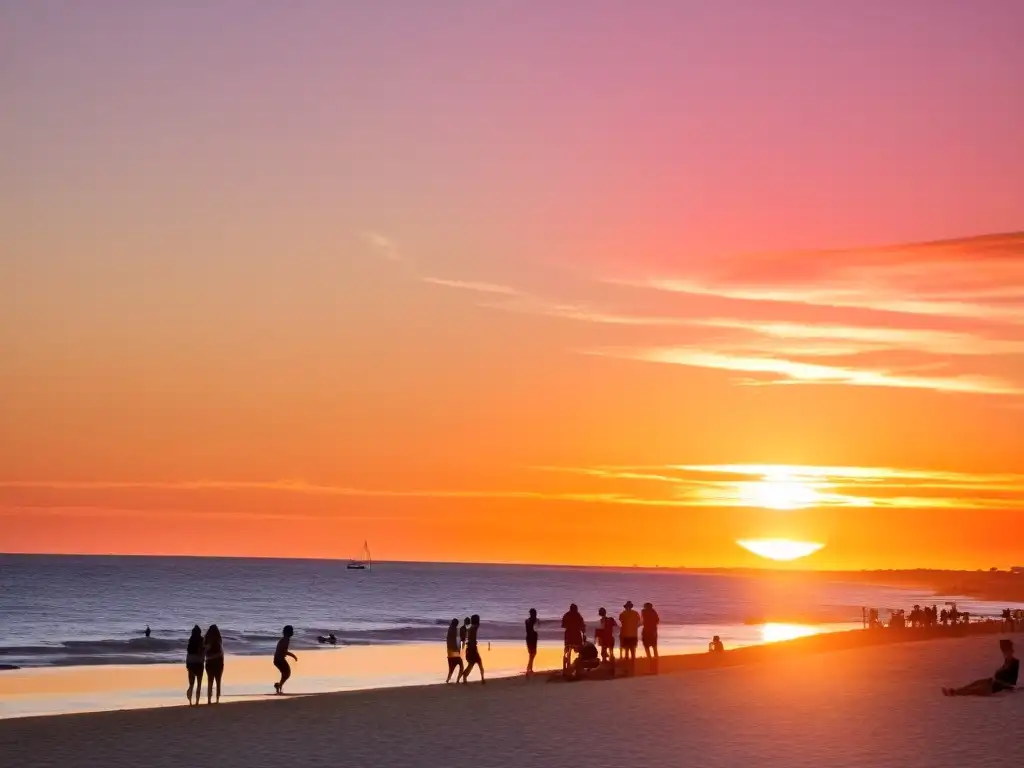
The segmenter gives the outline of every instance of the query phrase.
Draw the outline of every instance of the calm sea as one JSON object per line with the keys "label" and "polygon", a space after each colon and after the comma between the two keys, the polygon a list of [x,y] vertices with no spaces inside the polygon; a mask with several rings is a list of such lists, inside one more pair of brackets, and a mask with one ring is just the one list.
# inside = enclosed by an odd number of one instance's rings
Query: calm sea
{"label": "calm sea", "polygon": [[[270,653],[285,623],[296,626],[295,647],[318,648],[317,636],[333,631],[341,644],[442,643],[449,620],[478,612],[482,618],[482,641],[521,641],[527,609],[535,606],[542,620],[542,640],[559,638],[558,621],[570,602],[577,602],[589,624],[603,605],[616,615],[625,601],[653,602],[661,614],[663,645],[705,647],[710,631],[740,639],[745,627],[768,621],[842,625],[861,622],[861,606],[898,607],[934,599],[912,591],[802,579],[793,573],[767,577],[703,575],[665,571],[490,565],[381,563],[366,571],[346,570],[345,563],[329,561],[184,558],[29,556],[0,556],[0,664],[19,667],[180,662],[191,625],[219,624],[229,653],[254,655]],[[153,631],[149,639],[142,635],[147,623]]]}

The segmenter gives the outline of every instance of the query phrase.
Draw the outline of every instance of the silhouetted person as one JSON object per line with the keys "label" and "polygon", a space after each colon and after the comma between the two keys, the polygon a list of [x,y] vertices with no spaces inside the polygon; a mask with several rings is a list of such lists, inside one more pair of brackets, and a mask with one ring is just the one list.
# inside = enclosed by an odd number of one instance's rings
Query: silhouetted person
{"label": "silhouetted person", "polygon": [[193,704],[192,693],[195,688],[195,699],[194,703],[198,705],[200,699],[204,669],[205,653],[202,629],[196,624],[191,632],[186,651],[186,666],[188,674],[189,686],[187,692],[188,703]]}
{"label": "silhouetted person", "polygon": [[337,645],[337,640],[336,635],[332,632],[325,636],[318,636],[317,641],[322,644],[326,644]]}
{"label": "silhouetted person", "polygon": [[460,671],[456,678],[456,683],[460,682],[462,676],[464,671],[464,667],[461,655],[461,643],[459,637],[459,622],[457,618],[453,618],[448,629],[446,639],[446,647],[448,668],[448,672],[445,683],[449,683],[453,672],[457,669]]}
{"label": "silhouetted person", "polygon": [[595,639],[600,647],[600,655],[602,661],[607,661],[614,663],[615,636],[614,631],[617,626],[615,619],[607,615],[606,609],[602,606],[598,612],[599,616],[598,627],[595,633]]}
{"label": "silhouetted person", "polygon": [[999,646],[1004,658],[1002,666],[996,671],[992,677],[980,679],[960,688],[943,688],[942,693],[947,696],[987,696],[1004,691],[1015,690],[1019,673],[1019,660],[1014,657],[1014,647],[1012,641],[1004,638],[999,641]]}
{"label": "silhouetted person", "polygon": [[286,657],[290,657],[297,662],[297,657],[289,650],[290,640],[294,633],[292,625],[286,625],[283,629],[282,634],[282,638],[278,641],[274,656],[274,665],[279,671],[281,675],[280,681],[273,685],[277,694],[282,694],[284,685],[291,675],[291,669]]}
{"label": "silhouetted person", "polygon": [[144,636],[147,638],[151,638],[151,630],[149,625],[147,625],[144,632]]}
{"label": "silhouetted person", "polygon": [[708,648],[709,652],[714,653],[724,653],[724,646],[719,636],[715,635],[710,643]]}
{"label": "silhouetted person", "polygon": [[528,617],[525,621],[525,632],[526,646],[528,654],[528,662],[526,670],[526,675],[531,677],[534,673],[533,667],[538,645],[538,634],[537,627],[538,623],[537,612],[535,608],[530,608]]}
{"label": "silhouetted person", "polygon": [[584,673],[597,668],[601,663],[599,657],[597,647],[593,644],[584,639],[576,659],[569,667],[564,670],[563,675],[570,680],[577,680],[581,678]]}
{"label": "silhouetted person", "polygon": [[642,636],[641,638],[647,658],[650,659],[653,651],[653,670],[657,673],[658,661],[658,627],[660,623],[660,617],[651,602],[646,602],[643,607],[641,612],[642,630]]}
{"label": "silhouetted person", "polygon": [[471,618],[470,624],[467,635],[466,648],[466,661],[467,665],[464,672],[462,673],[463,683],[468,683],[468,675],[475,666],[479,666],[481,679],[482,684],[485,682],[484,673],[484,666],[478,648],[478,633],[480,621],[479,615],[474,614]]}
{"label": "silhouetted person", "polygon": [[219,703],[221,692],[221,683],[224,667],[224,654],[221,634],[217,625],[212,623],[207,632],[205,638],[205,667],[207,676],[208,696],[208,704],[211,704],[214,685],[216,682],[217,696],[217,703]]}
{"label": "silhouetted person", "polygon": [[460,647],[464,650],[467,644],[469,628],[471,624],[471,617],[464,617],[464,622],[459,632]]}
{"label": "silhouetted person", "polygon": [[632,601],[627,601],[624,605],[624,610],[619,616],[620,636],[620,645],[622,657],[630,659],[631,669],[635,668],[636,651],[638,643],[639,629],[641,622],[641,615],[634,610]]}
{"label": "silhouetted person", "polygon": [[563,615],[561,625],[564,630],[564,644],[563,669],[568,669],[570,662],[570,658],[573,651],[578,653],[583,644],[585,637],[585,622],[576,604],[572,603],[569,608],[568,612]]}

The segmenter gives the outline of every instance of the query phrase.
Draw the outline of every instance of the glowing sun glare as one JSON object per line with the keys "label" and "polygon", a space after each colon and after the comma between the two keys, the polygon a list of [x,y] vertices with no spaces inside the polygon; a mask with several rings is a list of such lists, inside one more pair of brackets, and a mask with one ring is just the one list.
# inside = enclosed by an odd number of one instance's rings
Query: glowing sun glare
{"label": "glowing sun glare", "polygon": [[821,496],[817,490],[809,484],[785,477],[775,477],[767,476],[762,480],[743,484],[740,489],[741,500],[748,505],[778,510],[792,510],[815,505],[821,501]]}
{"label": "glowing sun glare", "polygon": [[752,553],[765,558],[778,561],[789,561],[805,557],[823,548],[824,544],[816,542],[798,541],[787,539],[748,539],[737,541],[737,544]]}

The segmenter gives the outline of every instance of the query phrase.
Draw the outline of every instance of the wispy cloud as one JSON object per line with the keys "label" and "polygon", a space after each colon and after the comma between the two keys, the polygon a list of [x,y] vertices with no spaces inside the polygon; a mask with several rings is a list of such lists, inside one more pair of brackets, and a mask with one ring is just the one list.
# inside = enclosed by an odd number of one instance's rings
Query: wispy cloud
{"label": "wispy cloud", "polygon": [[365,232],[361,234],[363,241],[369,245],[377,255],[389,261],[399,264],[411,266],[411,262],[404,256],[397,243],[394,239],[386,235],[376,232]]}
{"label": "wispy cloud", "polygon": [[880,369],[848,367],[805,362],[776,356],[754,356],[722,353],[699,348],[678,347],[587,349],[586,354],[698,368],[732,371],[768,377],[768,383],[831,385],[848,385],[864,387],[890,387],[908,389],[923,389],[946,392],[999,395],[1024,395],[1024,387],[996,377],[962,375],[940,376],[923,376]]}
{"label": "wispy cloud", "polygon": [[663,291],[749,302],[800,304],[904,314],[994,321],[1018,324],[1024,321],[1024,232],[955,240],[878,248],[750,256],[716,261],[714,269],[695,274],[616,278],[610,280]]}
{"label": "wispy cloud", "polygon": [[543,471],[579,475],[604,481],[615,486],[625,485],[638,494],[638,486],[668,489],[660,494],[692,506],[801,508],[812,507],[1015,510],[1024,505],[1024,475],[1012,473],[970,473],[877,467],[755,464],[684,465],[563,467],[538,467]]}
{"label": "wispy cloud", "polygon": [[521,295],[519,291],[509,286],[485,282],[456,280],[432,277],[420,277],[421,281],[428,284],[461,290],[487,294],[493,294],[505,296],[517,296]]}

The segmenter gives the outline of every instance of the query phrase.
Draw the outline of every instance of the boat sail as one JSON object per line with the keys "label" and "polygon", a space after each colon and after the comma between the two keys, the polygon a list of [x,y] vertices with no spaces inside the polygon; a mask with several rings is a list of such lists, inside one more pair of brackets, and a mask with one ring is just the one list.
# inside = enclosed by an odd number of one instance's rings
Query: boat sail
{"label": "boat sail", "polygon": [[363,570],[370,569],[372,564],[372,560],[368,543],[364,541],[362,556],[362,559],[356,560],[352,560],[347,564],[346,568],[350,570]]}

